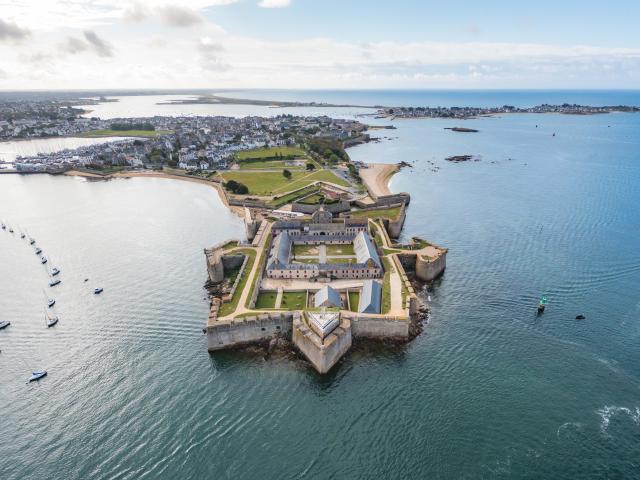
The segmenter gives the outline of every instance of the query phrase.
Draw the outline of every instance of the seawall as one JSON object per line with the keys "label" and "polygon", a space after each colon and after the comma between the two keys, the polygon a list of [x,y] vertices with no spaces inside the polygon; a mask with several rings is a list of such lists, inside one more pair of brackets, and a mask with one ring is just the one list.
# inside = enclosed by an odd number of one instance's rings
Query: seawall
{"label": "seawall", "polygon": [[208,350],[213,351],[226,349],[243,346],[252,343],[270,339],[275,335],[284,334],[290,334],[294,316],[294,312],[284,312],[282,313],[272,313],[220,321],[209,322],[206,328]]}

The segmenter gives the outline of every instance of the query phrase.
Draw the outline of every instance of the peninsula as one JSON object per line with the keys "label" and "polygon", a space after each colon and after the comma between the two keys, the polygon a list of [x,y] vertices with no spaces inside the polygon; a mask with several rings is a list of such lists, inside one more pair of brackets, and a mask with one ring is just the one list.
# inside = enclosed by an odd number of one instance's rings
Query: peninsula
{"label": "peninsula", "polygon": [[367,126],[357,121],[323,117],[297,117],[291,115],[272,117],[159,117],[130,119],[79,119],[69,123],[75,134],[92,135],[107,132],[134,137],[48,154],[19,158],[14,166],[17,173],[63,173],[102,179],[117,177],[152,176],[200,182],[215,187],[225,204],[244,219],[246,238],[231,239],[205,249],[207,288],[211,301],[205,328],[209,352],[255,344],[284,342],[298,350],[320,374],[328,372],[349,350],[356,339],[408,341],[420,332],[426,309],[417,296],[412,282],[431,282],[445,270],[447,250],[418,237],[404,243],[398,242],[411,200],[408,193],[391,193],[388,187],[389,179],[402,165],[357,163],[350,160],[346,148],[368,140]]}

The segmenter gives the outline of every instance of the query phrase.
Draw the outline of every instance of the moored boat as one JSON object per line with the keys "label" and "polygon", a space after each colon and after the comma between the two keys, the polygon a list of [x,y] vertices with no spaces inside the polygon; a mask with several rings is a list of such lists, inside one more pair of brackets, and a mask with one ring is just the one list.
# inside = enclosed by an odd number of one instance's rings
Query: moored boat
{"label": "moored boat", "polygon": [[37,381],[38,380],[46,376],[47,375],[47,371],[45,370],[43,371],[33,371],[30,378],[29,377],[29,382]]}
{"label": "moored boat", "polygon": [[60,271],[57,267],[53,267],[51,273],[52,276],[55,276],[59,274],[60,272]]}
{"label": "moored boat", "polygon": [[46,260],[48,259],[44,256],[41,257],[41,262],[42,264],[46,264],[48,260]]}
{"label": "moored boat", "polygon": [[36,255],[39,255],[42,251],[42,249],[38,247],[36,247],[35,250]]}
{"label": "moored boat", "polygon": [[10,324],[10,322],[8,321],[0,321],[0,330],[5,328],[9,326]]}
{"label": "moored boat", "polygon": [[49,315],[45,310],[45,321],[48,328],[49,328],[57,324],[59,320],[59,317],[57,316],[49,316]]}
{"label": "moored boat", "polygon": [[99,294],[103,292],[103,288],[101,287],[97,287],[95,288],[94,289],[94,294]]}
{"label": "moored boat", "polygon": [[52,278],[54,277],[50,278],[49,285],[50,286],[52,287],[61,283],[61,280],[58,278]]}

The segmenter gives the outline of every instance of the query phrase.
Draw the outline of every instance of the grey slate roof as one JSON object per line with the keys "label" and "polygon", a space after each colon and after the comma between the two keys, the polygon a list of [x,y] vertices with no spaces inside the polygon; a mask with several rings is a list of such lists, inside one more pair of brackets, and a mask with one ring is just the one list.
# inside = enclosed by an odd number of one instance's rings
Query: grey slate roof
{"label": "grey slate roof", "polygon": [[326,307],[334,307],[341,308],[341,303],[342,305],[340,294],[336,290],[329,286],[323,286],[315,295],[314,302],[315,308]]}
{"label": "grey slate roof", "polygon": [[368,235],[361,231],[356,236],[354,243],[354,248],[357,259],[357,263],[362,264],[366,264],[370,258],[377,267],[381,267],[381,262],[376,249]]}
{"label": "grey slate roof", "polygon": [[275,266],[283,266],[288,264],[291,250],[291,241],[287,232],[283,230],[274,240],[268,263],[268,268]]}
{"label": "grey slate roof", "polygon": [[358,310],[359,313],[371,313],[375,314],[380,313],[381,308],[382,288],[379,282],[372,280],[365,280],[360,295]]}

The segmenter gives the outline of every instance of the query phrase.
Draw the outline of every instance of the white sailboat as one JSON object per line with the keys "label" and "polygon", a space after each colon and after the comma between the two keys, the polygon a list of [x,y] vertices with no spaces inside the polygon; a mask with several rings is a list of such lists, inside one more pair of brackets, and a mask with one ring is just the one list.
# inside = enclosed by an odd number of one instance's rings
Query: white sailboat
{"label": "white sailboat", "polygon": [[45,322],[48,328],[52,327],[57,324],[59,320],[58,316],[50,316],[45,309]]}
{"label": "white sailboat", "polygon": [[43,288],[43,293],[47,302],[48,309],[54,306],[56,302],[56,300],[47,296],[45,291]]}
{"label": "white sailboat", "polygon": [[45,370],[41,370],[43,371],[32,371],[31,377],[29,378],[28,382],[38,381],[39,380],[47,375],[47,371]]}

